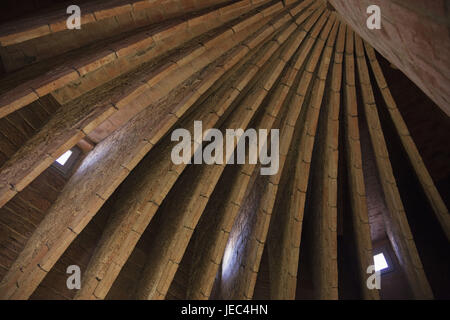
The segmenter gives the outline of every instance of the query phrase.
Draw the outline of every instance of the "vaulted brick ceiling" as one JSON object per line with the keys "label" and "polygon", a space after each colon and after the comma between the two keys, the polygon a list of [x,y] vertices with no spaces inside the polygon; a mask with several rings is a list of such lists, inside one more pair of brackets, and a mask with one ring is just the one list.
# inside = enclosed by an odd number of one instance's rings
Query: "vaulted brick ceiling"
{"label": "vaulted brick ceiling", "polygon": [[[358,298],[379,299],[379,293],[366,287],[367,267],[373,263],[372,244],[377,240],[388,237],[414,298],[433,298],[435,278],[429,281],[431,268],[421,262],[423,245],[413,239],[424,239],[407,198],[409,189],[400,182],[408,174],[422,196],[422,204],[428,209],[419,217],[437,225],[435,241],[446,246],[450,233],[449,213],[428,171],[394,99],[375,50],[347,25],[341,15],[321,0],[289,1],[241,1],[127,0],[83,3],[81,30],[66,30],[66,11],[50,8],[28,20],[12,20],[1,27],[0,52],[5,73],[0,80],[0,219],[2,231],[0,254],[0,299],[52,298],[67,299],[137,298],[142,299],[186,298],[198,299],[227,298],[250,299],[264,291],[268,298],[281,299],[308,298],[337,299],[344,295],[339,284],[344,278],[342,244],[351,241],[351,260],[356,269]],[[278,174],[263,177],[258,164],[224,165],[175,165],[171,159],[171,131],[182,127],[193,133],[195,120],[202,120],[205,133],[208,128],[280,129],[280,160]],[[61,155],[77,145],[84,153],[69,175],[61,175],[52,164]],[[83,271],[81,290],[72,291],[65,288],[67,265],[79,265]],[[196,140],[191,154],[201,147]],[[402,161],[406,171],[396,169]]]}

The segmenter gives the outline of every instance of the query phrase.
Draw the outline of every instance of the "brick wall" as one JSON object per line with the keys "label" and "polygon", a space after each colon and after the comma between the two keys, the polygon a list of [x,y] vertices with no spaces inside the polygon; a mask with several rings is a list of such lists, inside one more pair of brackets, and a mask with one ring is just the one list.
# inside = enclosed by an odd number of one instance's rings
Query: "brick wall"
{"label": "brick wall", "polygon": [[[428,1],[412,0],[331,0],[329,1],[358,34],[367,41],[385,57],[400,69],[439,106],[450,116],[450,68],[449,14],[448,1],[442,0]],[[368,15],[366,11],[367,7],[374,4],[381,7],[381,30],[369,30],[366,25]]]}
{"label": "brick wall", "polygon": [[[176,17],[182,17],[189,13],[207,8],[228,1],[226,0],[190,1],[182,0],[164,0],[157,3],[134,0],[135,1],[107,1],[99,2],[79,1],[70,4],[77,4],[81,10],[81,30],[67,30],[66,26],[67,12],[67,3],[58,3],[38,14],[34,14],[31,21],[26,19],[3,24],[1,33],[3,37],[9,34],[0,47],[0,54],[5,70],[9,72],[20,68],[96,42],[101,39],[116,37],[121,34]],[[22,31],[18,36],[7,30],[16,29]],[[33,8],[34,4],[26,3],[24,7]]]}
{"label": "brick wall", "polygon": [[66,182],[66,179],[55,168],[51,167],[36,178],[32,183],[0,209],[0,280],[4,276],[25,245],[27,241],[44,217],[47,211],[51,205],[56,199]]}

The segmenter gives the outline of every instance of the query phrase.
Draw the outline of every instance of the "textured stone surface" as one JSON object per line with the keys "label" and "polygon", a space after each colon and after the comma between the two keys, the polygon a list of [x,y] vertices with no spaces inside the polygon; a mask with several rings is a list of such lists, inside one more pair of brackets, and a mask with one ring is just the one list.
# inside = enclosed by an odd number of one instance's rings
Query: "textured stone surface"
{"label": "textured stone surface", "polygon": [[[429,2],[402,0],[330,0],[330,2],[355,31],[387,59],[397,67],[432,99],[450,117],[450,56],[449,11],[448,2],[444,0],[438,0]],[[374,4],[381,8],[381,30],[369,30],[366,25],[366,21],[369,16],[366,12],[367,7]]]}
{"label": "textured stone surface", "polygon": [[[431,298],[427,277],[436,297],[445,297],[446,278],[434,274],[445,269],[444,249],[447,245],[442,229],[448,212],[437,191],[396,104],[396,96],[374,50],[324,0],[288,1],[247,0],[237,1],[149,0],[141,1],[116,1],[112,7],[99,7],[91,14],[105,23],[111,18],[123,23],[150,18],[138,16],[149,8],[159,22],[143,29],[135,25],[137,32],[95,34],[102,40],[96,45],[75,49],[46,63],[39,62],[0,78],[0,91],[5,93],[0,121],[0,299],[179,299],[238,298],[379,299],[377,292],[366,290],[367,268],[372,262],[372,241],[378,240],[391,246],[402,281],[393,281],[406,288],[411,287],[415,297]],[[185,127],[192,135],[191,157],[203,149],[192,123],[203,120],[203,134],[209,129],[279,129],[279,169],[273,176],[260,175],[263,164],[248,163],[248,153],[245,164],[173,164],[170,153],[177,142],[170,139],[172,130]],[[54,174],[53,161],[77,143],[83,151],[64,177]],[[66,268],[73,263],[82,269],[82,289],[76,292],[66,288]],[[62,34],[61,24],[52,23],[51,33]],[[46,44],[46,37],[30,33],[34,38]]]}

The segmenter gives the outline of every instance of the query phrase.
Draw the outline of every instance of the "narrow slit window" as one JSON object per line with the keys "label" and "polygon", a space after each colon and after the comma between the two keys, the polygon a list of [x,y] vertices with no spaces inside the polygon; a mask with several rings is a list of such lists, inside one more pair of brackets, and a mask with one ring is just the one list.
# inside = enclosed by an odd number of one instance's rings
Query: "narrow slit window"
{"label": "narrow slit window", "polygon": [[60,171],[64,176],[68,176],[70,173],[73,167],[79,158],[81,151],[78,147],[74,147],[73,148],[67,151],[59,157],[54,161],[52,166]]}
{"label": "narrow slit window", "polygon": [[57,159],[56,162],[63,166],[64,166],[69,159],[73,152],[70,150],[69,150],[66,152]]}
{"label": "narrow slit window", "polygon": [[379,253],[374,256],[375,270],[376,271],[381,271],[389,268],[389,266],[385,257],[383,253]]}

